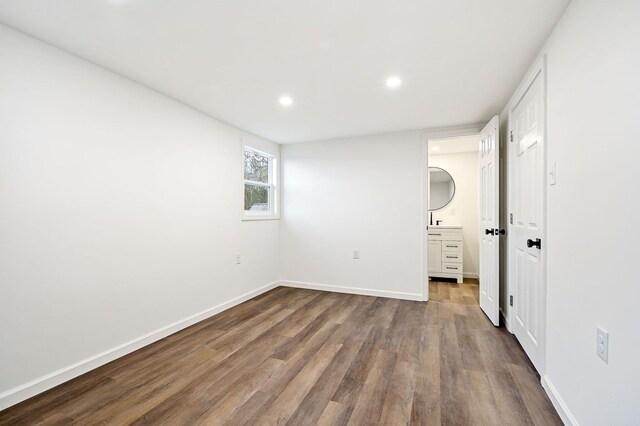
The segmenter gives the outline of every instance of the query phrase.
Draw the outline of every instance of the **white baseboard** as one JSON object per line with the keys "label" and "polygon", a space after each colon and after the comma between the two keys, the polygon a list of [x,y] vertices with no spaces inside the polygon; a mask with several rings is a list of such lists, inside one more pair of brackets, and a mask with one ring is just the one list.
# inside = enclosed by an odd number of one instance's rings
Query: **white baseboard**
{"label": "white baseboard", "polygon": [[380,297],[418,301],[423,301],[423,297],[422,293],[411,293],[387,291],[353,287],[348,287],[295,281],[283,280],[278,283],[281,286],[308,289],[332,292],[353,294]]}
{"label": "white baseboard", "polygon": [[475,279],[479,279],[479,275],[478,273],[464,272],[463,273],[463,277],[466,278]]}
{"label": "white baseboard", "polygon": [[564,424],[569,425],[578,426],[579,424],[576,419],[570,411],[564,401],[559,394],[557,390],[551,382],[548,376],[545,374],[541,380],[541,383],[552,403],[562,420]]}
{"label": "white baseboard", "polygon": [[68,366],[4,392],[0,396],[0,411],[70,380],[81,375],[170,335],[203,320],[279,286],[278,281],[267,285],[188,317],[134,339],[81,361]]}

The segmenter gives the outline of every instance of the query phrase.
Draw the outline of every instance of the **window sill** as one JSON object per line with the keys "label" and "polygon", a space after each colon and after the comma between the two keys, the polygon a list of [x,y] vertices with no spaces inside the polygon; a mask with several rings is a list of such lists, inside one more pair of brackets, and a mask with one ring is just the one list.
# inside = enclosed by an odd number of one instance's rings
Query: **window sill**
{"label": "window sill", "polygon": [[279,220],[281,216],[277,215],[262,215],[248,216],[246,215],[242,217],[241,221],[262,221],[275,220]]}

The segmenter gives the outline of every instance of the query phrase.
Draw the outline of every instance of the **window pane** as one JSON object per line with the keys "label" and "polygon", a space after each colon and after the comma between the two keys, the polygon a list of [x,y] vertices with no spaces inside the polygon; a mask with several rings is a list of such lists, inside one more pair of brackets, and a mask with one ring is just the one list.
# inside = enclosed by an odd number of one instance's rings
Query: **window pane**
{"label": "window pane", "polygon": [[244,197],[244,207],[245,211],[269,211],[269,196],[270,188],[268,187],[253,185],[249,184],[245,184]]}
{"label": "window pane", "polygon": [[244,179],[259,182],[268,183],[269,175],[269,157],[260,154],[250,150],[244,150]]}

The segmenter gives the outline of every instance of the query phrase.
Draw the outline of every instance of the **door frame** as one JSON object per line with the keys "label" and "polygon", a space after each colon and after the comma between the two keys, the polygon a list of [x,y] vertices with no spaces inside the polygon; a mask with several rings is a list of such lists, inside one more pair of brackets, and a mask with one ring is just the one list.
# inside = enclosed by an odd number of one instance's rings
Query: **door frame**
{"label": "door frame", "polygon": [[421,227],[420,231],[422,236],[421,256],[422,272],[422,301],[429,301],[428,270],[428,264],[427,259],[428,253],[427,246],[428,240],[427,235],[427,231],[429,211],[429,203],[428,196],[424,196],[428,190],[428,142],[430,139],[451,138],[479,134],[487,123],[476,123],[460,126],[426,129],[421,134],[421,154],[422,164],[421,189]]}
{"label": "door frame", "polygon": [[[514,167],[515,163],[514,158],[515,151],[512,147],[510,137],[511,133],[515,128],[512,118],[513,112],[538,75],[542,80],[542,108],[541,133],[543,141],[543,193],[542,220],[543,224],[542,239],[545,248],[541,254],[543,260],[542,283],[542,305],[540,310],[542,326],[541,333],[539,340],[542,354],[539,375],[543,378],[546,370],[547,304],[547,273],[548,269],[547,254],[548,250],[547,221],[548,170],[547,163],[548,154],[547,121],[547,88],[546,55],[541,55],[534,63],[527,73],[508,103],[508,121],[507,132],[505,136],[505,145],[507,149],[507,170],[508,218],[513,210],[513,195],[515,190]],[[515,260],[513,254],[514,244],[511,221],[507,219],[507,242],[508,246],[505,252],[506,267],[507,267],[505,291],[507,302],[510,295],[518,298],[516,287],[511,285],[515,282],[513,264]],[[514,334],[510,322],[512,315],[512,306],[506,302],[507,315],[503,314],[508,331]]]}

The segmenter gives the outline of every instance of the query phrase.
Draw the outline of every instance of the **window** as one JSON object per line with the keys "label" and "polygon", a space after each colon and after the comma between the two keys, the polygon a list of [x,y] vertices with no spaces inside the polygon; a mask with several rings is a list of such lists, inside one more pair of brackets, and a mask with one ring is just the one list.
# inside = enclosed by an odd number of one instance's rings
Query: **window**
{"label": "window", "polygon": [[245,219],[273,219],[278,218],[277,165],[277,158],[273,155],[245,146],[243,150],[244,178],[244,196],[243,207]]}

